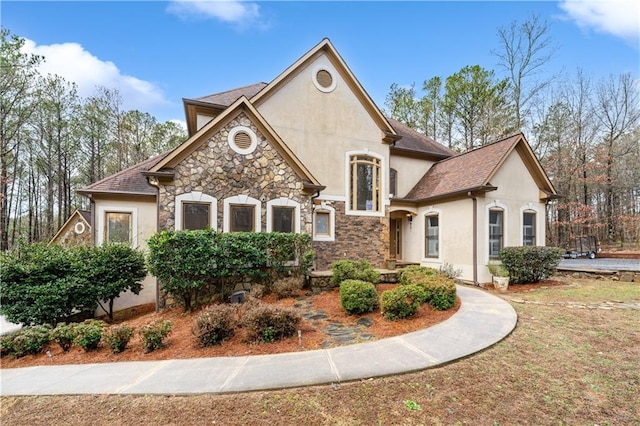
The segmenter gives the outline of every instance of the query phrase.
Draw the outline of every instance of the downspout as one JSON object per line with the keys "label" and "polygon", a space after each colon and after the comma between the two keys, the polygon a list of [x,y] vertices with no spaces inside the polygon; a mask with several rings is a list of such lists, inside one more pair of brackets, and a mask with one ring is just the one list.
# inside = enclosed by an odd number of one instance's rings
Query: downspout
{"label": "downspout", "polygon": [[[149,176],[147,180],[148,180],[149,184],[156,187],[156,232],[160,232],[160,202],[159,183],[158,178],[153,176]],[[161,303],[160,290],[160,283],[156,277],[156,292],[155,299],[156,297],[155,306],[155,311],[159,313],[160,301]]]}
{"label": "downspout", "polygon": [[478,261],[477,263],[478,255],[477,244],[478,240],[477,235],[478,232],[477,227],[477,199],[470,190],[467,194],[472,200],[473,206],[473,243],[473,283],[475,286],[479,286],[478,277]]}

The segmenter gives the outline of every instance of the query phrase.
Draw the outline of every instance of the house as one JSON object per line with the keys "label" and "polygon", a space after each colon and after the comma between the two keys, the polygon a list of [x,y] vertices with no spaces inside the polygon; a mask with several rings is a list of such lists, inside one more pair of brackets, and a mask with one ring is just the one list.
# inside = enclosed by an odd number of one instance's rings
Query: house
{"label": "house", "polygon": [[[366,258],[379,268],[390,258],[435,267],[448,264],[462,271],[462,279],[475,283],[491,281],[486,264],[497,256],[503,245],[545,244],[545,203],[557,194],[522,133],[460,155],[431,139],[383,115],[328,39],[324,39],[269,83],[259,83],[194,99],[183,99],[189,138],[176,148],[79,190],[91,200],[93,235],[97,245],[106,241],[125,242],[145,249],[146,239],[158,230],[212,228],[222,232],[254,231],[301,232],[313,236],[316,270],[327,270],[334,260]],[[138,303],[152,302],[157,288],[153,277],[148,277]]]}

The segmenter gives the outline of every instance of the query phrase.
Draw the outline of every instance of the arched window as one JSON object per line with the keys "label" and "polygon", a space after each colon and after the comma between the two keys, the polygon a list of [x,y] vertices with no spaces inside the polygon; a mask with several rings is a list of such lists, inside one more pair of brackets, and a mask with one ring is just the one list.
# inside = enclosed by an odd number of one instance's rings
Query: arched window
{"label": "arched window", "polygon": [[350,193],[349,208],[351,211],[372,212],[382,212],[381,178],[381,159],[370,155],[362,154],[357,154],[349,156],[349,189]]}
{"label": "arched window", "polygon": [[489,259],[499,259],[500,255],[500,252],[504,246],[504,211],[501,209],[489,209]]}

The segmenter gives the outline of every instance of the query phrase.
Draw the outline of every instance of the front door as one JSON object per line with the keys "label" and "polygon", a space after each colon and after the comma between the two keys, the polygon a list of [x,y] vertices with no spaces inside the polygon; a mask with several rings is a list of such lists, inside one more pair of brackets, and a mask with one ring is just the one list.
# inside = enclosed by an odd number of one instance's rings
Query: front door
{"label": "front door", "polygon": [[402,243],[401,239],[402,219],[391,218],[390,221],[390,258],[400,260],[402,259],[401,251]]}

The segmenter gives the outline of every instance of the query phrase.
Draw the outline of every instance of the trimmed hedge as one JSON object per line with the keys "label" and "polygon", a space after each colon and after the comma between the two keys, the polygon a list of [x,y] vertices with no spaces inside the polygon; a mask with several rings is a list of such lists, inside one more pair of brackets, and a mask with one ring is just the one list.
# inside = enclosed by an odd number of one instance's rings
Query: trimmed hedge
{"label": "trimmed hedge", "polygon": [[379,305],[378,295],[375,287],[372,283],[359,280],[351,280],[344,280],[340,285],[340,299],[343,309],[349,314],[362,314],[374,311]]}
{"label": "trimmed hedge", "polygon": [[[148,263],[150,272],[158,278],[164,291],[183,304],[185,311],[189,311],[198,304],[198,294],[216,291],[224,297],[230,295],[236,284],[248,279],[255,283],[267,283],[282,277],[291,275],[298,276],[306,275],[311,267],[313,255],[310,236],[305,234],[275,233],[220,233],[210,230],[174,231],[164,231],[154,234],[148,241],[149,250]],[[290,266],[293,259],[297,260],[295,266]]]}
{"label": "trimmed hedge", "polygon": [[514,284],[535,283],[554,275],[555,273],[563,252],[560,248],[552,247],[521,246],[517,247],[506,247],[501,251],[500,256],[503,266],[509,271],[510,282]]}
{"label": "trimmed hedge", "polygon": [[411,317],[415,315],[420,305],[424,303],[426,298],[426,293],[424,288],[419,285],[411,284],[409,285],[401,285],[393,289],[382,292],[381,299],[381,309],[385,318],[392,320],[403,319]]}
{"label": "trimmed hedge", "polygon": [[353,261],[351,260],[341,260],[337,261],[332,264],[332,271],[331,282],[336,285],[340,285],[344,280],[356,280],[374,283],[378,283],[380,279],[380,273],[374,269],[372,265],[365,259]]}

